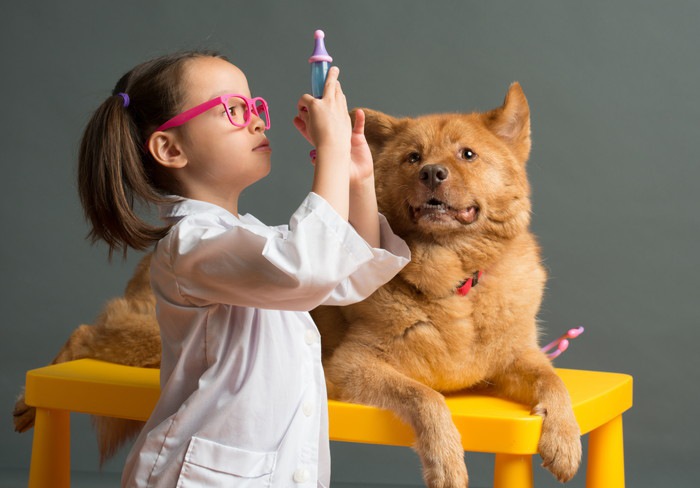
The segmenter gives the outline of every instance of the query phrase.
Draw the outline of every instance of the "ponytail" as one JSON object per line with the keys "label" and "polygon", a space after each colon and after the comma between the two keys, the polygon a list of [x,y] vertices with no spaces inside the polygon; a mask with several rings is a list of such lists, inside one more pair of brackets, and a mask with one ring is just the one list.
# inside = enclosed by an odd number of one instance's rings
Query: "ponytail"
{"label": "ponytail", "polygon": [[177,113],[182,99],[180,84],[184,62],[192,58],[208,56],[222,57],[215,53],[201,52],[187,52],[156,59],[138,66],[122,77],[117,84],[112,95],[94,112],[86,127],[80,144],[78,176],[79,195],[86,219],[91,227],[88,237],[92,243],[102,240],[108,244],[110,259],[115,249],[126,256],[128,248],[146,250],[167,234],[169,227],[153,225],[143,220],[136,212],[136,206],[146,206],[172,201],[165,196],[175,192],[164,170],[152,157],[145,147],[145,143],[152,130]]}
{"label": "ponytail", "polygon": [[164,197],[155,192],[147,176],[143,162],[145,152],[139,136],[124,106],[122,97],[117,95],[109,97],[94,113],[87,126],[81,142],[79,154],[79,194],[86,218],[91,225],[89,236],[92,243],[103,240],[109,245],[110,257],[114,250],[120,250],[125,256],[128,247],[143,251],[167,233],[167,228],[153,226],[143,221],[134,211],[136,201],[147,204],[163,202]]}

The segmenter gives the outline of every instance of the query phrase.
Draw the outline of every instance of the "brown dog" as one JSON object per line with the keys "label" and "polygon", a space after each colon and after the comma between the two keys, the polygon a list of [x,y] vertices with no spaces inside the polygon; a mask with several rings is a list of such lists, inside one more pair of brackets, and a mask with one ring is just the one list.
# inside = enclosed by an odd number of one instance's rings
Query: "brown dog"
{"label": "brown dog", "polygon": [[[433,115],[412,119],[398,119],[367,109],[366,134],[374,156],[379,206],[396,233],[404,238],[412,250],[412,261],[398,276],[362,303],[342,308],[322,307],[312,313],[322,333],[325,370],[331,398],[373,405],[392,410],[413,427],[427,485],[432,488],[466,488],[468,479],[459,437],[441,393],[488,384],[495,393],[527,404],[544,418],[539,450],[546,467],[562,482],[574,476],[581,458],[580,435],[565,387],[538,346],[536,320],[546,278],[535,237],[529,232],[530,211],[529,188],[525,167],[530,149],[529,107],[519,84],[512,84],[502,107],[485,113]],[[130,282],[124,298],[110,302],[94,327],[82,326],[75,331],[54,362],[87,357],[146,367],[158,367],[160,346],[148,281],[148,255]],[[139,425],[114,419],[97,423],[102,458],[109,456]],[[15,409],[16,430],[26,430],[33,424],[33,411],[20,398]],[[465,294],[464,281],[471,279],[472,290]]]}
{"label": "brown dog", "polygon": [[[395,232],[408,242],[413,260],[390,282],[361,303],[341,308],[321,307],[312,314],[321,331],[329,396],[341,400],[372,405],[394,411],[416,431],[416,449],[423,463],[425,481],[430,488],[468,486],[459,435],[440,392],[450,392],[487,384],[497,394],[528,405],[544,419],[539,449],[545,465],[560,481],[567,481],[576,473],[581,457],[580,434],[565,387],[538,346],[536,319],[546,278],[535,237],[528,231],[531,210],[526,165],[531,146],[529,108],[519,83],[511,86],[502,107],[485,113],[434,115],[404,120],[367,110],[366,134],[373,152],[379,206]],[[468,278],[481,274],[478,285],[464,296],[458,290]]]}

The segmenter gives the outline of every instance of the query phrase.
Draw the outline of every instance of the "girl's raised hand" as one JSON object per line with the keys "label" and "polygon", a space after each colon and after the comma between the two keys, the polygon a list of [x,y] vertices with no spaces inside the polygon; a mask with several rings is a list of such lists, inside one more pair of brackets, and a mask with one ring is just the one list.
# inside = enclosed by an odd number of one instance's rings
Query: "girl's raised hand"
{"label": "girl's raised hand", "polygon": [[298,113],[294,120],[295,125],[306,139],[316,146],[317,155],[315,163],[314,178],[312,185],[312,191],[326,200],[343,219],[347,220],[349,213],[349,181],[351,161],[350,157],[352,128],[346,100],[338,81],[339,69],[333,66],[329,71],[324,88],[323,98],[318,99],[308,94],[302,96],[298,103]]}
{"label": "girl's raised hand", "polygon": [[362,109],[355,110],[355,120],[352,132],[351,141],[351,152],[350,185],[361,184],[373,176],[373,160],[372,155],[364,134],[365,114]]}
{"label": "girl's raised hand", "polygon": [[339,71],[338,67],[330,67],[324,88],[323,98],[318,99],[308,94],[303,95],[298,103],[298,113],[294,120],[294,124],[303,136],[318,149],[327,146],[332,146],[334,151],[341,150],[350,150],[351,121],[348,114],[346,98],[338,81]]}

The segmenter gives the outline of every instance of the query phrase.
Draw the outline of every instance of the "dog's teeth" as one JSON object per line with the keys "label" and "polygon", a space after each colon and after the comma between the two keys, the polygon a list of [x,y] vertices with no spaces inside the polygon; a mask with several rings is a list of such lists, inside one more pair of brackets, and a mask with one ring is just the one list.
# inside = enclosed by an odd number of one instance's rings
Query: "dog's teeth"
{"label": "dog's teeth", "polygon": [[429,209],[445,209],[446,205],[442,202],[436,199],[431,199],[423,205],[422,204],[422,208]]}
{"label": "dog's teeth", "polygon": [[433,208],[444,207],[445,205],[444,203],[439,200],[435,198],[432,198],[426,202],[423,206],[427,208]]}

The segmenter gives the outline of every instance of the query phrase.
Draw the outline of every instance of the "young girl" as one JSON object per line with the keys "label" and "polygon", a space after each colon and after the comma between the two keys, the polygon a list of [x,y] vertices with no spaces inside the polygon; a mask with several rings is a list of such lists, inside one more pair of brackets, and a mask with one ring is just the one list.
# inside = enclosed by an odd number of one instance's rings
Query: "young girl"
{"label": "young girl", "polygon": [[[252,97],[244,73],[219,55],[195,52],[164,57],[139,65],[120,79],[112,95],[99,107],[86,128],[80,151],[80,193],[93,240],[104,239],[113,250],[146,249],[156,243],[151,266],[151,276],[162,340],[161,398],[127,459],[121,485],[128,487],[328,487],[330,479],[326,392],[322,369],[320,336],[307,311],[321,304],[342,305],[362,300],[387,281],[408,261],[408,249],[377,212],[371,156],[363,134],[364,114],[359,110],[352,128],[336,67],[329,72],[322,100],[305,95],[299,100],[295,126],[317,149],[312,190],[292,216],[288,227],[268,227],[252,216],[237,213],[240,192],[269,173],[271,149],[265,134],[271,122],[266,101]],[[165,226],[154,226],[139,218],[134,208],[136,202],[158,204]]]}

